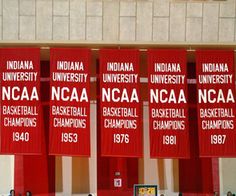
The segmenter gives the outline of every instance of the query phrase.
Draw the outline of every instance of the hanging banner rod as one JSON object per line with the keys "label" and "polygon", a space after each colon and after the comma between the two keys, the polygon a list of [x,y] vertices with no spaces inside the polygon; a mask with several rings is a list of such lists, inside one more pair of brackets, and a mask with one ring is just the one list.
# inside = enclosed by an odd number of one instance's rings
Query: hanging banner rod
{"label": "hanging banner rod", "polygon": [[183,48],[187,50],[188,51],[194,51],[197,49],[208,49],[212,48],[217,49],[227,49],[231,48],[236,50],[236,43],[234,42],[220,42],[204,43],[182,42],[151,42],[129,41],[94,41],[88,41],[84,40],[80,41],[68,40],[63,41],[41,40],[25,41],[17,40],[9,41],[4,40],[0,41],[0,48],[9,47],[38,47],[42,49],[43,50],[47,50],[51,48],[52,47],[83,47],[90,48],[93,50],[98,50],[101,48],[114,48],[118,49],[125,48],[136,48],[142,51],[144,51],[150,48]]}

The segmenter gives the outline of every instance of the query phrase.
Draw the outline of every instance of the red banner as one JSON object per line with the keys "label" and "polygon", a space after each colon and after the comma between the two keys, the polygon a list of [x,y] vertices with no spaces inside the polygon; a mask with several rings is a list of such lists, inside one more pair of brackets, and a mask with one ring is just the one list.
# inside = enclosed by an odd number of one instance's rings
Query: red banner
{"label": "red banner", "polygon": [[142,139],[142,125],[141,121],[142,115],[141,113],[142,109],[142,103],[140,99],[140,93],[139,86],[140,88],[139,69],[139,54],[138,50],[131,50],[121,49],[123,50],[102,49],[100,52],[100,96],[101,140],[101,152],[102,156],[133,157],[142,157],[143,152]]}
{"label": "red banner", "polygon": [[236,148],[235,144],[236,138],[235,125],[235,88],[234,65],[234,51],[209,50],[200,50],[196,52],[197,72],[198,101],[198,117],[199,137],[200,157],[231,157],[236,155]]}
{"label": "red banner", "polygon": [[189,133],[188,116],[187,93],[186,57],[186,50],[163,50],[148,50],[148,64],[149,98],[149,117],[150,139],[150,156],[153,158],[159,157],[164,158],[187,158],[190,156],[189,145]]}
{"label": "red banner", "polygon": [[42,152],[41,145],[41,123],[40,119],[41,117],[40,94],[40,50],[37,48],[5,48],[0,50],[0,58],[1,80],[1,132],[1,143],[0,147],[2,153],[11,154],[38,154]]}
{"label": "red banner", "polygon": [[89,67],[91,55],[89,49],[68,49],[62,48],[58,49],[54,48],[50,50],[50,62],[51,74],[50,85],[51,89],[50,102],[50,141],[49,152],[50,154],[65,155],[90,156],[90,82]]}

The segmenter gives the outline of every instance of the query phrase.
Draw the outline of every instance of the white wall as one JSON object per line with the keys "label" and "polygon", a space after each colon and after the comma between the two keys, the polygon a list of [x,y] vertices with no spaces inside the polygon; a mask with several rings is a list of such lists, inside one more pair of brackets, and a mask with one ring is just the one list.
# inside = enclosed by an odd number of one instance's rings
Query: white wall
{"label": "white wall", "polygon": [[156,0],[147,0],[143,1],[137,0],[0,0],[0,39],[5,41],[10,40],[55,40],[66,41],[70,40],[85,41],[143,41],[148,42],[152,41],[161,42],[205,42],[209,43],[214,42],[226,42],[231,43],[236,40],[235,21],[236,0],[218,1],[198,1]]}
{"label": "white wall", "polygon": [[231,191],[232,193],[236,193],[236,159],[234,158],[224,158],[220,159],[220,177],[221,191],[221,195],[226,195],[228,191]]}
{"label": "white wall", "polygon": [[8,155],[0,155],[0,194],[9,194],[10,190],[14,188],[14,156]]}

